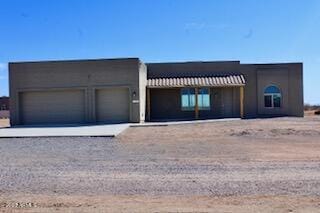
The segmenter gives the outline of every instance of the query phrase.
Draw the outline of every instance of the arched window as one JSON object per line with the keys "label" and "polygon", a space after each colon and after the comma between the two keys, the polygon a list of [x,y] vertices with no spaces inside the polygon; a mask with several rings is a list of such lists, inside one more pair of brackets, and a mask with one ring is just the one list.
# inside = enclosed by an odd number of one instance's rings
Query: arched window
{"label": "arched window", "polygon": [[268,108],[280,108],[281,106],[281,92],[279,88],[275,86],[269,86],[265,89],[264,94],[264,106]]}

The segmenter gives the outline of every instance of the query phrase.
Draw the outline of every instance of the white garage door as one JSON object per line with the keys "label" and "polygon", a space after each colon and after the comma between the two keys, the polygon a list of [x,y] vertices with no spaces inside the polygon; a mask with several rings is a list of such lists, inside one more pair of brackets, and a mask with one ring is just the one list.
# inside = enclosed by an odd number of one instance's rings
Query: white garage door
{"label": "white garage door", "polygon": [[117,123],[128,122],[129,120],[129,92],[127,88],[109,88],[107,89],[100,89],[96,90],[96,114],[97,122],[112,123]]}
{"label": "white garage door", "polygon": [[62,91],[51,91],[23,92],[20,97],[21,117],[23,124],[55,124],[59,123],[63,124],[72,123],[83,123],[85,120],[85,107],[84,90],[64,90]]}

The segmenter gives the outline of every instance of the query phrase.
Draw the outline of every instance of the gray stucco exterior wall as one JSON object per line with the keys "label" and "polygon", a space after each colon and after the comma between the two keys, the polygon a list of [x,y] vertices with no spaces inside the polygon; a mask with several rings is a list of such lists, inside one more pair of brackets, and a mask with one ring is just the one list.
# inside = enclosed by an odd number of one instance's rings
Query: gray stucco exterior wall
{"label": "gray stucco exterior wall", "polygon": [[[241,64],[240,68],[240,72],[245,75],[246,81],[244,100],[244,106],[245,116],[249,118],[275,116],[295,116],[302,117],[304,112],[303,109],[303,75],[302,77],[303,67],[302,63],[283,63],[281,64]],[[275,85],[281,90],[282,98],[281,108],[277,109],[269,109],[264,107],[264,89],[271,85]]]}
{"label": "gray stucco exterior wall", "polygon": [[[195,119],[195,110],[189,111],[181,109],[181,88],[174,88],[172,89],[151,89],[150,94],[151,92],[151,120],[190,120]],[[209,88],[210,98],[210,104],[211,108],[208,110],[199,110],[199,119],[212,119],[225,118],[240,117],[240,113],[239,94],[240,96],[239,88],[235,87],[229,87],[225,88]]]}
{"label": "gray stucco exterior wall", "polygon": [[[148,70],[148,78],[175,77],[219,75],[241,74],[245,76],[246,82],[244,89],[244,118],[251,118],[275,116],[303,116],[303,67],[302,63],[261,64],[242,64],[238,61],[231,61],[229,62],[197,62],[175,63],[151,63],[147,64]],[[270,85],[275,85],[280,88],[282,95],[282,104],[281,108],[268,109],[264,107],[264,89]],[[180,95],[178,91],[174,95],[178,97],[173,98],[169,98],[169,93],[165,98],[176,101],[171,111],[175,111],[177,120],[182,118],[185,113],[180,111],[180,106],[177,105]],[[156,115],[156,119],[166,118],[166,115],[161,116],[162,112],[159,107],[153,108],[152,106],[151,114]],[[230,117],[230,113],[226,113],[224,108],[228,108],[222,100],[222,106],[215,110],[223,112],[217,113],[222,117]],[[240,105],[235,101],[240,99],[236,96],[233,102],[227,102],[233,105],[234,111],[238,111],[237,107]],[[157,100],[157,103],[165,102],[164,98],[163,100]],[[226,99],[228,96],[222,94],[222,98]],[[232,116],[239,117],[237,113],[233,113]],[[151,96],[151,100],[157,98]],[[186,114],[186,118],[191,116]],[[228,90],[220,90],[224,91]]]}
{"label": "gray stucco exterior wall", "polygon": [[129,105],[130,113],[129,122],[139,122],[142,117],[140,111],[144,109],[139,107],[144,96],[140,99],[140,88],[143,84],[144,72],[141,68],[140,60],[136,58],[131,59],[117,59],[95,60],[67,61],[36,62],[16,63],[9,63],[9,70],[10,92],[11,109],[10,113],[11,119],[11,125],[17,125],[22,124],[20,113],[21,109],[20,96],[22,92],[31,91],[46,91],[76,89],[83,90],[85,95],[85,122],[91,123],[96,121],[95,104],[95,90],[101,88],[124,87],[129,89]]}

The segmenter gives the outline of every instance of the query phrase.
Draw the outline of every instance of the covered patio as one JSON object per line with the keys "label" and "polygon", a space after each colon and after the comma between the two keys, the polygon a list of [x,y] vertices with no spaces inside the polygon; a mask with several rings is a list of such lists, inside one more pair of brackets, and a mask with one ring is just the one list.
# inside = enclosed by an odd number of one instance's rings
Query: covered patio
{"label": "covered patio", "polygon": [[196,119],[194,120],[202,119],[232,117],[244,118],[244,88],[246,84],[244,76],[240,74],[241,75],[229,75],[217,76],[179,77],[157,78],[150,78],[147,82],[147,101],[146,105],[147,109],[146,116],[147,121],[172,119],[173,120],[176,118],[180,120]]}

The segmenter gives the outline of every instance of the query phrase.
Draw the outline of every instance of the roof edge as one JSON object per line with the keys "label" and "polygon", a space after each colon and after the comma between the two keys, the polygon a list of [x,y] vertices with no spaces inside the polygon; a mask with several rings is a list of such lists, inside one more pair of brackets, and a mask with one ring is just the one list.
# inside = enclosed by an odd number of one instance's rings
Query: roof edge
{"label": "roof edge", "polygon": [[233,60],[227,61],[229,60],[221,61],[203,61],[199,60],[201,61],[186,61],[170,62],[151,62],[145,63],[146,65],[161,64],[189,64],[210,63],[231,63],[240,64],[240,61],[238,60]]}
{"label": "roof edge", "polygon": [[241,63],[241,65],[250,65],[257,66],[261,65],[259,66],[270,65],[303,65],[303,62],[278,62],[280,63],[275,62],[273,63]]}
{"label": "roof edge", "polygon": [[61,63],[78,62],[86,62],[103,61],[108,61],[125,60],[136,60],[143,63],[140,59],[141,58],[135,57],[131,57],[125,58],[125,57],[123,58],[106,58],[88,59],[76,59],[56,60],[55,59],[51,60],[47,60],[31,61],[15,61],[7,63],[9,64],[23,64],[44,63]]}

